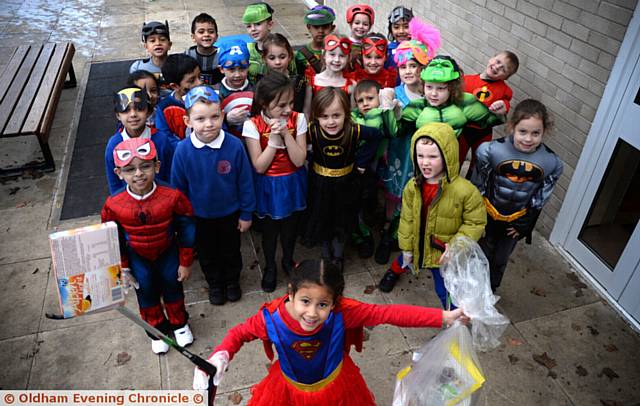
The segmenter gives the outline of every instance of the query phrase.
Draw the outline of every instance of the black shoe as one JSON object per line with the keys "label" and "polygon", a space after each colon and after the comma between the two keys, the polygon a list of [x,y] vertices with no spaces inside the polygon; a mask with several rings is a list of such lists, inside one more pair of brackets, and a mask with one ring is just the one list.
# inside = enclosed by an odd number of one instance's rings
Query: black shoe
{"label": "black shoe", "polygon": [[242,292],[240,287],[239,284],[231,284],[226,286],[226,298],[231,302],[235,302],[239,300],[240,300]]}
{"label": "black shoe", "polygon": [[379,264],[384,265],[388,263],[391,254],[392,244],[392,238],[385,231],[382,235],[380,242],[376,250],[375,255],[375,262]]}
{"label": "black shoe", "polygon": [[385,273],[378,286],[380,291],[387,293],[392,291],[395,285],[399,278],[400,277],[390,269]]}
{"label": "black shoe", "polygon": [[335,257],[334,259],[333,257],[332,263],[339,269],[342,274],[344,270],[344,259],[341,257]]}
{"label": "black shoe", "polygon": [[283,270],[287,277],[290,277],[293,272],[297,266],[297,263],[294,261],[285,261],[283,260],[281,265]]}
{"label": "black shoe", "polygon": [[358,245],[358,253],[359,257],[364,259],[372,256],[374,252],[375,244],[372,236],[368,234],[368,236],[363,237],[363,241]]}
{"label": "black shoe", "polygon": [[265,268],[261,283],[262,290],[267,293],[273,292],[277,285],[277,270],[274,266],[274,268]]}
{"label": "black shoe", "polygon": [[209,300],[212,305],[223,305],[226,303],[227,297],[225,293],[225,289],[220,287],[211,287],[209,290]]}

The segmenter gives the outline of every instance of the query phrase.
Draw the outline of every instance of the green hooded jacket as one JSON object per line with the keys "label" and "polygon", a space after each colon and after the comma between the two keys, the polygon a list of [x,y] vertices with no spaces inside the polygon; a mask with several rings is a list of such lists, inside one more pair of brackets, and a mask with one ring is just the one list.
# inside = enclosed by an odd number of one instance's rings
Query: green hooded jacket
{"label": "green hooded jacket", "polygon": [[[481,194],[471,182],[459,176],[458,142],[451,126],[443,123],[429,123],[417,130],[411,140],[411,158],[415,165],[415,148],[418,138],[429,137],[435,141],[445,161],[445,172],[440,181],[438,191],[429,208],[424,233],[425,233],[424,244],[420,248],[420,242],[422,199],[421,187],[416,182],[415,177],[408,182],[403,191],[401,215],[398,233],[398,239],[400,250],[413,252],[415,273],[422,268],[440,267],[439,261],[442,251],[432,247],[430,243],[432,236],[445,243],[457,236],[464,235],[477,241],[481,237],[487,222],[486,211]],[[422,252],[422,263],[418,264]],[[421,170],[416,168],[415,173]]]}

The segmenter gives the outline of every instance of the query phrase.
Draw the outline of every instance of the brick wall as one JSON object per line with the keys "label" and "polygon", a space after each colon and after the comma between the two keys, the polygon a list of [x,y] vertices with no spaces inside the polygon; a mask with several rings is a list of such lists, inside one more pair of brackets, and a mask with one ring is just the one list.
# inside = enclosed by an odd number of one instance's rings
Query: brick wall
{"label": "brick wall", "polygon": [[[453,56],[467,73],[480,73],[489,58],[501,49],[510,49],[520,58],[520,70],[507,81],[514,90],[515,103],[526,98],[534,98],[543,102],[554,115],[555,131],[544,141],[565,161],[565,170],[550,201],[546,206],[537,227],[545,236],[549,235],[572,176],[617,54],[638,0],[612,0],[606,1],[572,0],[406,0],[395,2],[373,0],[362,2],[372,5],[376,13],[375,31],[387,33],[387,17],[391,9],[398,4],[413,8],[414,13],[442,30],[443,46],[439,52]],[[326,4],[338,11],[337,27],[340,32],[348,34],[344,10],[356,1],[328,0]]]}

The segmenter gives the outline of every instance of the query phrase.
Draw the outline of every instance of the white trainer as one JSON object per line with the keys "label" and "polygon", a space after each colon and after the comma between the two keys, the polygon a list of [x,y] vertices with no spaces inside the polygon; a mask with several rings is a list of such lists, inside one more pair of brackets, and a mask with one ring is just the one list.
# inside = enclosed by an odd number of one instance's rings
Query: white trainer
{"label": "white trainer", "polygon": [[184,327],[174,330],[174,334],[176,339],[177,344],[184,347],[193,343],[194,339],[191,331],[187,323]]}
{"label": "white trainer", "polygon": [[165,341],[159,340],[152,340],[152,351],[156,354],[160,354],[167,353],[169,350],[169,345],[164,342]]}

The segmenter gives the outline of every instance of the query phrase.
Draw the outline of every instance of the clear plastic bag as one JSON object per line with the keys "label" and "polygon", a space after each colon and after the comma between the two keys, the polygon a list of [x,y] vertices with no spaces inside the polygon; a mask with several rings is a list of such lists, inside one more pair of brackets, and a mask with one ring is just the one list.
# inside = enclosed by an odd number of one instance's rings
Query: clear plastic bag
{"label": "clear plastic bag", "polygon": [[447,252],[443,260],[440,270],[444,280],[445,286],[449,292],[453,305],[462,308],[471,319],[471,333],[475,350],[486,351],[498,347],[500,343],[499,339],[509,324],[509,320],[495,308],[495,303],[500,299],[492,293],[490,285],[490,278],[488,261],[479,245],[473,240],[467,237],[457,237],[449,242]]}
{"label": "clear plastic bag", "polygon": [[475,404],[480,390],[485,380],[472,344],[471,336],[467,327],[457,324],[443,331],[421,348],[418,352],[414,353],[412,365],[404,369],[398,373],[394,395],[393,406],[416,406],[420,405],[437,406],[448,406],[457,405],[470,406]]}

